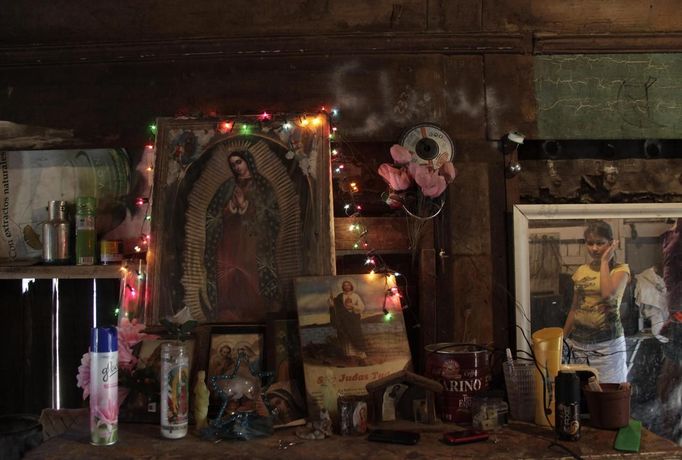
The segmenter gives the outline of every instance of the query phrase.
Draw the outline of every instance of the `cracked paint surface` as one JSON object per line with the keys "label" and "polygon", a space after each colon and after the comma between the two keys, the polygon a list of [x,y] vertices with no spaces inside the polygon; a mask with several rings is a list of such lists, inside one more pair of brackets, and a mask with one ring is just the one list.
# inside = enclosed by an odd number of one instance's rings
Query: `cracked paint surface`
{"label": "cracked paint surface", "polygon": [[682,54],[616,54],[610,55],[571,55],[537,56],[534,62],[534,82],[538,111],[538,133],[540,138],[552,139],[679,138],[682,130]]}

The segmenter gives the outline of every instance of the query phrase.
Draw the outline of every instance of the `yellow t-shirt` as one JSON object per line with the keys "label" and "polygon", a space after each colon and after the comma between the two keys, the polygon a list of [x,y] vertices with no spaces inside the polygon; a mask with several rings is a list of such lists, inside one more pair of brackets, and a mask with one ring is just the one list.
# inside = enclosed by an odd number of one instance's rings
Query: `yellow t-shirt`
{"label": "yellow t-shirt", "polygon": [[[574,284],[574,294],[578,299],[574,319],[574,328],[570,337],[581,343],[598,343],[614,339],[623,335],[623,329],[620,317],[620,306],[627,282],[623,284],[610,298],[602,298],[600,288],[600,272],[592,269],[589,265],[581,265],[572,276]],[[617,272],[624,272],[630,275],[630,270],[628,264],[618,264],[609,272],[612,276]]]}

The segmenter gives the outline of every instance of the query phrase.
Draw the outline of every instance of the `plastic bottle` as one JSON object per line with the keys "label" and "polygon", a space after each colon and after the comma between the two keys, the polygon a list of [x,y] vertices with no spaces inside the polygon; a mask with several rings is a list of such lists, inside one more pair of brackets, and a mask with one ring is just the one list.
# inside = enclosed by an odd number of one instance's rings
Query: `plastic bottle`
{"label": "plastic bottle", "polygon": [[575,371],[565,371],[561,370],[558,374],[555,381],[556,393],[556,424],[555,428],[558,436],[561,440],[576,441],[580,439],[580,380]]}
{"label": "plastic bottle", "polygon": [[161,350],[161,393],[160,397],[161,409],[161,418],[160,423],[162,436],[173,439],[182,438],[188,433],[188,418],[189,396],[188,392],[189,380],[189,358],[186,346],[181,343],[163,343]]}
{"label": "plastic bottle", "polygon": [[118,439],[118,361],[117,330],[113,327],[104,327],[91,329],[90,374],[90,421],[91,445],[110,445],[116,443]]}
{"label": "plastic bottle", "polygon": [[96,199],[93,197],[78,197],[76,201],[76,265],[94,265],[96,256],[96,236],[95,227]]}

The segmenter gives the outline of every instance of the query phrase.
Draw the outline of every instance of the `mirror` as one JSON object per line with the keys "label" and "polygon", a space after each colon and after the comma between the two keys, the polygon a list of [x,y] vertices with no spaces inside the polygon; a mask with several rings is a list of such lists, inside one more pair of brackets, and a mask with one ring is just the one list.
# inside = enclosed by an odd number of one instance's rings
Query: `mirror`
{"label": "mirror", "polygon": [[[589,255],[585,245],[583,232],[590,221],[603,220],[612,226],[614,238],[620,242],[615,254],[616,262],[629,264],[631,275],[621,305],[621,320],[632,320],[630,311],[622,311],[636,305],[634,284],[638,275],[652,267],[660,269],[662,264],[661,235],[672,228],[677,218],[682,217],[682,203],[641,203],[637,204],[577,204],[555,205],[515,205],[514,210],[514,248],[516,303],[517,348],[530,352],[525,340],[536,330],[545,327],[563,327],[572,297],[572,285],[571,276],[579,266],[589,262]],[[649,329],[645,318],[643,328],[638,323],[636,332]],[[625,332],[631,332],[633,325],[624,323]]]}
{"label": "mirror", "polygon": [[[671,262],[678,265],[682,259],[682,250],[676,259],[670,248],[682,248],[680,244],[670,246],[670,238],[677,234],[674,230],[682,214],[682,203],[639,203],[624,204],[515,205],[513,213],[516,303],[515,307],[517,348],[522,352],[530,352],[528,341],[534,331],[547,327],[564,327],[574,296],[574,283],[580,291],[584,277],[573,276],[577,269],[594,260],[596,268],[600,266],[599,259],[595,259],[587,243],[594,244],[595,238],[584,233],[589,223],[601,220],[608,223],[618,244],[615,254],[615,264],[627,264],[631,273],[624,288],[620,305],[615,300],[613,310],[619,312],[625,339],[626,370],[627,380],[632,386],[632,412],[646,422],[648,413],[653,424],[661,402],[656,387],[664,377],[665,357],[673,346],[678,347],[660,327],[669,319],[667,303],[677,306],[681,304],[678,293],[682,286],[673,289],[668,288],[679,269],[670,270]],[[609,313],[601,316],[600,321],[619,320]],[[601,354],[603,360],[614,361],[614,354]],[[597,271],[592,273],[593,277],[600,275]],[[605,303],[601,298],[599,308]]]}

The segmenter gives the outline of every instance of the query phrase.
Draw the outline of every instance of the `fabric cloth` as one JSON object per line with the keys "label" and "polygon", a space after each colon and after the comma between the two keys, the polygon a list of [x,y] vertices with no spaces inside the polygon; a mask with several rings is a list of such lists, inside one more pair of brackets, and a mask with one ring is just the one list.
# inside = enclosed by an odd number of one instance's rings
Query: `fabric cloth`
{"label": "fabric cloth", "polygon": [[[585,344],[592,343],[597,344],[615,339],[623,336],[623,328],[620,316],[620,306],[627,283],[622,284],[610,298],[604,299],[601,294],[600,285],[600,272],[591,268],[587,263],[579,267],[572,276],[574,284],[574,295],[578,298],[574,318],[574,328],[571,334],[571,338],[578,342]],[[611,276],[619,272],[631,273],[628,264],[617,264],[610,272]]]}
{"label": "fabric cloth", "polygon": [[651,332],[661,341],[667,341],[666,338],[660,335],[661,330],[668,317],[668,312],[667,301],[668,303],[667,291],[663,278],[657,274],[654,268],[651,267],[636,275],[635,276],[636,282],[635,293],[635,302],[639,307],[641,317],[649,319],[651,323]]}
{"label": "fabric cloth", "polygon": [[625,337],[621,336],[615,339],[599,343],[589,344],[581,343],[574,340],[568,339],[572,360],[575,364],[586,364],[597,369],[599,373],[599,381],[603,383],[621,383],[627,381],[627,367],[626,344]]}
{"label": "fabric cloth", "polygon": [[651,267],[634,276],[636,280],[635,293],[635,302],[640,306],[644,304],[660,308],[667,308],[667,292],[663,278],[655,272],[654,267]]}

